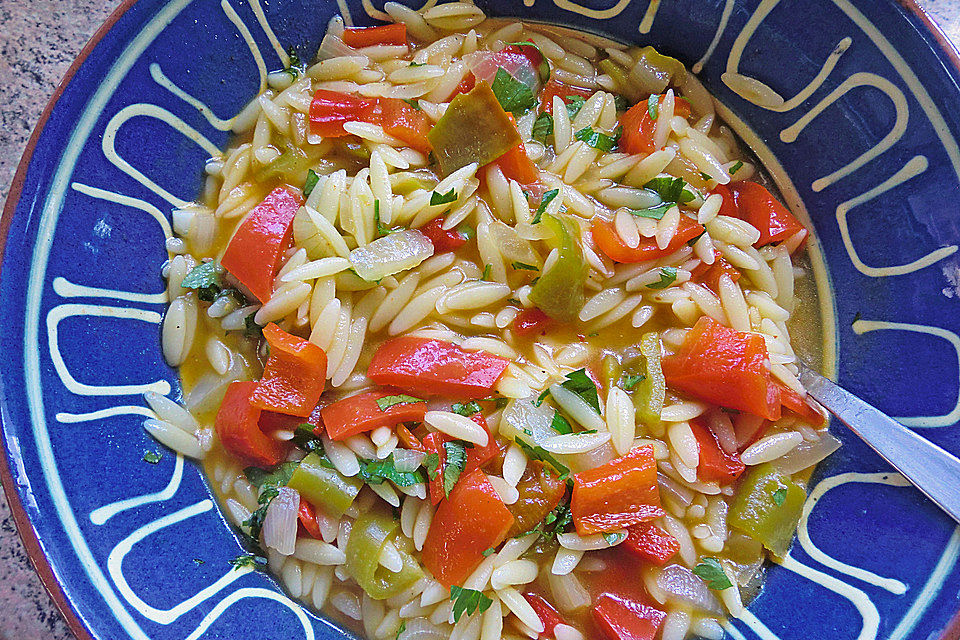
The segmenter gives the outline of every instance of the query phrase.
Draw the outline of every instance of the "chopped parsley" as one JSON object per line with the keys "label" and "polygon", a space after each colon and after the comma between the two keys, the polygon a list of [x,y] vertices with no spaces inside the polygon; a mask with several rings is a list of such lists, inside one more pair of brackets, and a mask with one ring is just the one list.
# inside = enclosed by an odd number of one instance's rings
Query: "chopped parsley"
{"label": "chopped parsley", "polygon": [[744,163],[742,161],[738,161],[730,168],[729,173],[730,175],[734,175],[736,173],[743,167]]}
{"label": "chopped parsley", "polygon": [[159,463],[162,458],[162,453],[157,452],[148,450],[144,452],[142,459],[143,461],[154,465]]}
{"label": "chopped parsley", "polygon": [[411,67],[415,67],[413,68],[425,66],[426,63],[424,63],[410,62],[408,66]]}
{"label": "chopped parsley", "polygon": [[617,111],[626,111],[630,108],[630,104],[628,100],[623,96],[617,95],[614,100],[615,107]]}
{"label": "chopped parsley", "polygon": [[781,487],[774,492],[772,496],[773,501],[778,507],[783,505],[786,499],[787,493],[787,488]]}
{"label": "chopped parsley", "polygon": [[246,554],[235,557],[228,562],[234,567],[234,570],[247,567],[250,567],[255,569],[261,566],[265,566],[267,563],[267,559],[263,556],[252,554]]}
{"label": "chopped parsley", "polygon": [[282,486],[287,484],[299,463],[297,462],[284,462],[272,468],[272,470],[265,470],[258,467],[251,466],[244,469],[244,474],[247,480],[258,489]]}
{"label": "chopped parsley", "polygon": [[704,580],[710,589],[719,591],[729,588],[733,586],[717,559],[712,557],[707,557],[693,569],[693,573]]}
{"label": "chopped parsley", "polygon": [[533,106],[536,100],[530,88],[525,84],[519,81],[500,66],[497,71],[491,86],[493,93],[504,110],[518,116]]}
{"label": "chopped parsley", "polygon": [[579,369],[568,374],[565,381],[561,385],[581,398],[599,414],[600,408],[597,387],[586,373],[585,369]]}
{"label": "chopped parsley", "polygon": [[539,523],[528,533],[537,533],[543,538],[549,540],[566,531],[572,522],[572,514],[570,510],[570,503],[568,498],[564,497],[558,505],[549,513],[545,517],[543,521]]}
{"label": "chopped parsley", "polygon": [[700,172],[700,176],[706,181],[710,181],[714,179],[709,175],[703,172]]}
{"label": "chopped parsley", "polygon": [[532,132],[532,138],[546,145],[549,137],[553,134],[554,128],[554,121],[551,114],[544,112],[537,117],[533,125]]}
{"label": "chopped parsley", "polygon": [[463,442],[457,441],[450,441],[443,444],[446,455],[446,459],[443,471],[443,486],[444,494],[448,497],[465,468],[466,462],[466,448]]}
{"label": "chopped parsley", "polygon": [[583,106],[586,100],[581,96],[573,95],[569,95],[565,98],[570,101],[565,103],[568,114],[571,119],[575,117]]}
{"label": "chopped parsley", "polygon": [[258,337],[262,336],[262,331],[264,327],[256,323],[255,318],[255,313],[251,313],[244,317],[244,324],[245,326],[243,331],[245,336],[250,337]]}
{"label": "chopped parsley", "polygon": [[403,101],[416,110],[422,110],[417,99],[403,99]]}
{"label": "chopped parsley", "polygon": [[488,263],[489,264],[485,264],[484,269],[482,273],[481,280],[486,281],[490,278],[491,271],[492,269],[492,265]]}
{"label": "chopped parsley", "polygon": [[601,534],[602,536],[609,546],[614,546],[625,540],[626,534],[619,532],[609,532]]}
{"label": "chopped parsley", "polygon": [[431,193],[430,206],[442,205],[452,203],[456,201],[458,197],[454,189],[451,189],[448,193],[442,194],[435,191]]}
{"label": "chopped parsley", "polygon": [[288,48],[287,52],[289,59],[289,64],[283,71],[291,76],[293,80],[296,80],[303,71],[301,59],[293,46]]}
{"label": "chopped parsley", "polygon": [[454,403],[451,408],[452,412],[465,417],[471,416],[480,412],[481,408],[476,401],[471,401],[467,403]]}
{"label": "chopped parsley", "polygon": [[359,475],[367,484],[378,485],[387,480],[392,482],[399,487],[406,487],[424,483],[424,478],[418,470],[412,471],[400,471],[396,469],[392,453],[382,460],[373,460],[361,461]]}
{"label": "chopped parsley", "polygon": [[659,94],[651,94],[648,99],[647,104],[647,109],[649,116],[652,120],[656,121],[658,117],[659,107]]}
{"label": "chopped parsley", "polygon": [[521,262],[513,262],[511,266],[517,270],[522,270],[539,271],[539,268],[533,265],[526,264]]}
{"label": "chopped parsley", "polygon": [[685,188],[686,184],[682,178],[662,177],[658,177],[645,184],[643,188],[656,192],[661,198],[664,203],[673,203],[679,205],[685,204],[695,199],[694,194]]}
{"label": "chopped parsley", "polygon": [[450,586],[450,600],[454,602],[452,610],[455,624],[465,614],[468,616],[478,612],[483,613],[492,605],[492,600],[479,591],[472,589],[467,589],[456,585]]}
{"label": "chopped parsley", "polygon": [[488,557],[494,553],[496,552],[495,548],[491,547],[482,552],[482,556],[484,557]]}
{"label": "chopped parsley", "polygon": [[619,136],[619,132],[612,136],[594,130],[590,127],[585,127],[574,134],[575,140],[583,141],[589,146],[605,152],[611,151],[616,146]]}
{"label": "chopped parsley", "polygon": [[542,217],[550,203],[559,195],[559,189],[551,189],[543,194],[541,201],[535,213],[532,223],[537,224],[541,222]]}
{"label": "chopped parsley", "polygon": [[676,281],[677,277],[677,267],[660,267],[660,279],[658,282],[647,285],[647,288],[654,289],[664,289]]}
{"label": "chopped parsley", "polygon": [[559,412],[555,411],[554,416],[552,420],[551,427],[558,432],[562,434],[568,434],[572,433],[572,427],[568,421]]}
{"label": "chopped parsley", "polygon": [[431,480],[435,480],[439,474],[439,457],[438,453],[434,452],[427,455],[423,460],[422,464],[427,471],[428,477]]}
{"label": "chopped parsley", "polygon": [[374,200],[374,216],[376,232],[377,237],[384,236],[390,234],[396,230],[385,226],[381,223],[380,213],[380,200]]}
{"label": "chopped parsley", "polygon": [[645,379],[646,375],[640,374],[624,373],[620,380],[619,385],[623,390],[631,390],[641,381]]}
{"label": "chopped parsley", "polygon": [[399,640],[400,637],[406,629],[406,625],[405,621],[403,622],[402,622],[397,632],[395,640]]}
{"label": "chopped parsley", "polygon": [[305,197],[309,197],[319,181],[319,175],[313,169],[309,169],[302,192]]}
{"label": "chopped parsley", "polygon": [[197,558],[195,558],[194,557],[193,562],[198,566],[205,564],[205,561],[201,559]]}
{"label": "chopped parsley", "polygon": [[216,261],[208,261],[195,266],[183,279],[181,286],[186,289],[196,289],[199,300],[206,302],[213,302],[224,289],[222,283],[222,276],[226,270]]}
{"label": "chopped parsley", "polygon": [[539,460],[547,464],[551,467],[558,473],[561,480],[568,480],[570,473],[570,468],[559,461],[549,452],[538,445],[534,446],[530,444],[521,438],[515,437],[515,441],[522,449],[529,459]]}
{"label": "chopped parsley", "polygon": [[381,411],[386,411],[395,405],[421,403],[426,402],[425,400],[407,395],[403,394],[387,396],[377,399],[376,402]]}
{"label": "chopped parsley", "polygon": [[657,220],[661,220],[665,215],[676,203],[671,202],[667,202],[656,206],[644,209],[634,210],[632,209],[628,210],[630,214],[640,217],[649,218]]}
{"label": "chopped parsley", "polygon": [[331,468],[333,466],[326,457],[322,440],[314,433],[315,425],[304,423],[297,426],[292,440],[294,444],[305,451],[315,453],[321,457],[321,461],[324,465],[329,464]]}

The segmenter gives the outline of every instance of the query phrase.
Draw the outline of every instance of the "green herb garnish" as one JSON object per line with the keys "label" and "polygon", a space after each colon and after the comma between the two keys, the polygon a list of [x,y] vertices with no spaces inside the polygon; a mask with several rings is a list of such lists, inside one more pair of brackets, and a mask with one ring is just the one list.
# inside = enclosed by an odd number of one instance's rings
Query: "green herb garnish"
{"label": "green herb garnish", "polygon": [[149,451],[144,452],[142,460],[150,464],[158,464],[162,458],[162,453],[147,450]]}
{"label": "green herb garnish", "polygon": [[539,271],[539,268],[533,265],[526,264],[521,262],[514,262],[510,264],[514,269],[518,270],[522,270]]}
{"label": "green herb garnish", "polygon": [[313,169],[309,169],[308,173],[302,192],[304,197],[308,197],[312,192],[316,186],[319,180],[319,175]]}
{"label": "green herb garnish", "polygon": [[480,412],[481,408],[476,401],[471,401],[467,403],[454,403],[451,408],[452,412],[465,417],[471,416]]}
{"label": "green herb garnish", "polygon": [[458,197],[454,189],[451,189],[448,193],[442,194],[435,191],[431,193],[430,204],[432,206],[441,205],[456,202]]}
{"label": "green herb garnish", "polygon": [[533,125],[532,134],[533,139],[546,144],[549,137],[553,134],[554,128],[554,121],[551,114],[544,112],[537,117]]}
{"label": "green herb garnish", "polygon": [[427,401],[422,399],[403,394],[387,396],[377,399],[376,402],[381,411],[386,411],[390,408],[396,405],[403,404],[423,403]]}
{"label": "green herb garnish", "polygon": [[535,97],[529,87],[515,78],[501,66],[497,71],[491,86],[492,91],[503,109],[518,116],[534,105],[536,101]]}
{"label": "green herb garnish", "polygon": [[561,386],[573,392],[581,398],[599,414],[600,408],[597,387],[586,373],[585,369],[579,369],[568,374]]}
{"label": "green herb garnish", "polygon": [[652,120],[656,121],[658,117],[659,105],[659,94],[651,94],[648,99],[647,104],[647,108],[649,116]]}
{"label": "green herb garnish", "polygon": [[646,376],[641,374],[624,373],[620,380],[619,386],[625,390],[632,390],[640,381],[644,380]]}
{"label": "green herb garnish", "polygon": [[738,161],[730,168],[729,173],[730,175],[734,175],[736,173],[743,167],[744,163],[742,161]]}
{"label": "green herb garnish", "polygon": [[535,213],[532,223],[537,224],[541,222],[542,217],[548,206],[559,194],[559,189],[551,189],[543,194],[541,201]]}
{"label": "green herb garnish", "polygon": [[781,487],[774,492],[772,496],[773,501],[778,507],[783,505],[786,499],[787,495],[787,488]]}
{"label": "green herb garnish", "polygon": [[611,136],[594,130],[590,127],[586,127],[574,133],[574,139],[583,141],[589,146],[605,152],[609,152],[616,146],[619,135]]}
{"label": "green herb garnish", "polygon": [[232,559],[228,562],[234,567],[234,570],[247,567],[250,567],[255,569],[261,566],[265,566],[267,563],[267,559],[262,556],[251,554],[243,554]]}
{"label": "green herb garnish", "polygon": [[658,282],[647,285],[647,288],[654,289],[664,289],[676,281],[677,277],[677,267],[662,267],[660,270],[660,279]]}
{"label": "green herb garnish", "polygon": [[445,495],[449,496],[456,483],[460,477],[465,468],[466,462],[466,448],[462,442],[458,441],[449,441],[442,444],[446,454],[446,459],[443,471],[443,487]]}
{"label": "green herb garnish", "polygon": [[492,605],[492,600],[479,591],[472,589],[468,589],[454,585],[450,587],[450,600],[454,602],[452,611],[454,619],[457,623],[464,613],[468,616],[478,612],[483,613]]}
{"label": "green herb garnish", "polygon": [[704,580],[710,589],[719,591],[729,588],[733,586],[717,559],[712,557],[707,557],[693,569],[693,573]]}

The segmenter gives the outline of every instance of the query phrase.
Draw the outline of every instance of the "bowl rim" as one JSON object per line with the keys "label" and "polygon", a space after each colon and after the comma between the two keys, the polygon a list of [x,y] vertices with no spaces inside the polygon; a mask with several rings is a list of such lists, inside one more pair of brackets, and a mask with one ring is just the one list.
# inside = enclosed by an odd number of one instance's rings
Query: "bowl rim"
{"label": "bowl rim", "polygon": [[[75,607],[62,588],[17,490],[13,473],[7,458],[8,447],[4,437],[4,420],[0,412],[0,482],[14,521],[18,535],[23,543],[28,557],[43,586],[73,634],[79,640],[97,640],[83,622]],[[11,224],[20,200],[28,169],[38,141],[56,105],[77,72],[93,50],[137,0],[124,0],[111,13],[84,45],[67,69],[40,115],[25,147],[10,186],[0,219],[0,278]],[[960,44],[951,41],[918,0],[896,0],[902,7],[913,14],[934,38],[945,57],[960,74]],[[960,609],[940,634],[939,640],[960,640]]]}

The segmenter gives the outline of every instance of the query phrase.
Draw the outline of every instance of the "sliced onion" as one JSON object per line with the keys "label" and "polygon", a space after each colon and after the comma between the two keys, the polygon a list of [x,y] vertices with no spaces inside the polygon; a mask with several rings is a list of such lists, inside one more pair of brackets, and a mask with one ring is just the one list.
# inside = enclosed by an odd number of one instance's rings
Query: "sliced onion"
{"label": "sliced onion", "polygon": [[518,81],[528,86],[533,94],[537,95],[540,83],[538,71],[525,56],[505,55],[489,51],[478,51],[462,57],[477,80],[483,80],[492,86],[498,69],[502,68]]}
{"label": "sliced onion", "polygon": [[819,440],[812,442],[804,441],[782,457],[776,460],[774,464],[782,471],[787,474],[792,474],[810,467],[818,463],[840,448],[841,442],[834,436],[828,432],[824,431]]}
{"label": "sliced onion", "polygon": [[557,405],[567,413],[573,420],[587,429],[593,429],[599,431],[606,430],[606,423],[598,413],[578,395],[562,386],[555,384],[550,387],[550,392]]}
{"label": "sliced onion", "polygon": [[315,58],[316,62],[332,58],[344,56],[353,56],[358,55],[355,49],[346,45],[339,36],[328,33],[324,36]]}
{"label": "sliced onion", "polygon": [[520,438],[530,444],[539,444],[547,438],[558,434],[552,427],[554,410],[544,405],[534,406],[535,397],[522,399],[513,399],[504,409],[500,424],[500,434],[504,437],[510,439]]}
{"label": "sliced onion", "polygon": [[447,640],[450,635],[445,633],[438,627],[429,622],[426,618],[413,618],[405,621],[405,629],[397,635],[397,640]]}
{"label": "sliced onion", "polygon": [[434,254],[434,248],[432,243],[421,231],[405,229],[375,240],[367,245],[352,250],[349,255],[349,260],[359,276],[369,282],[376,282],[386,277],[415,267]]}
{"label": "sliced onion", "polygon": [[662,590],[673,598],[709,613],[719,614],[723,613],[720,603],[704,582],[689,569],[681,565],[675,564],[664,568],[657,579],[657,584]]}
{"label": "sliced onion", "polygon": [[596,448],[586,452],[573,455],[568,455],[564,457],[563,461],[570,467],[573,472],[578,473],[581,471],[598,467],[612,460],[616,457],[612,444],[608,442]]}
{"label": "sliced onion", "polygon": [[505,257],[507,262],[518,262],[537,267],[541,266],[540,258],[529,241],[522,238],[515,229],[496,219],[489,226],[490,235],[501,254]]}
{"label": "sliced onion", "polygon": [[546,450],[552,453],[564,455],[576,455],[592,451],[609,442],[611,433],[604,431],[593,433],[574,433],[557,435],[544,439],[541,445]]}
{"label": "sliced onion", "polygon": [[271,500],[265,515],[262,530],[265,545],[270,548],[285,556],[293,554],[295,549],[300,498],[297,491],[288,487],[281,487],[278,495]]}
{"label": "sliced onion", "polygon": [[658,483],[661,494],[669,498],[678,504],[684,507],[688,507],[692,502],[694,495],[691,491],[664,474],[658,471]]}
{"label": "sliced onion", "polygon": [[393,450],[394,467],[401,472],[413,472],[418,468],[427,454],[423,452],[397,448]]}

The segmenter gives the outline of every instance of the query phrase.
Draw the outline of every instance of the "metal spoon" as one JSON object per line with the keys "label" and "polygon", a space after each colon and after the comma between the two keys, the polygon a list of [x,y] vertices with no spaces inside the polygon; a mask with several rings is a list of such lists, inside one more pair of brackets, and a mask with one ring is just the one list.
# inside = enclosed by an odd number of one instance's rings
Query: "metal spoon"
{"label": "metal spoon", "polygon": [[960,459],[897,422],[885,414],[811,369],[801,365],[800,380],[810,395],[835,416],[923,493],[954,519],[960,523]]}

